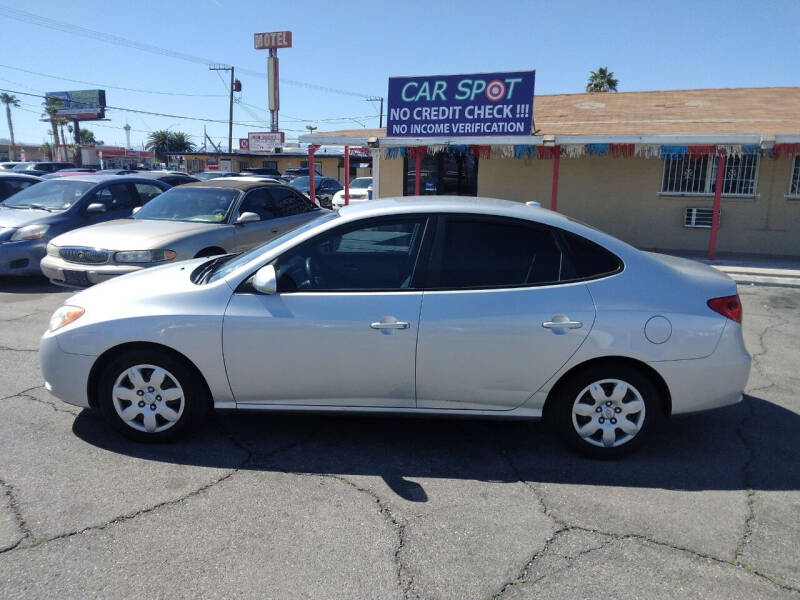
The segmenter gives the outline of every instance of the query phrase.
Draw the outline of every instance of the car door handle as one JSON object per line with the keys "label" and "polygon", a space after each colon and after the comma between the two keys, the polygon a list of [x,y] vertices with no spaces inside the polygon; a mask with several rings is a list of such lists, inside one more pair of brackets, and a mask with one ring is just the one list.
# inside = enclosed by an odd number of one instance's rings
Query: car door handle
{"label": "car door handle", "polygon": [[394,321],[396,322],[375,322],[371,323],[370,327],[377,330],[390,330],[405,329],[409,328],[409,322]]}
{"label": "car door handle", "polygon": [[553,329],[574,329],[581,328],[583,324],[579,321],[574,321],[567,320],[563,321],[547,321],[542,323],[542,328]]}

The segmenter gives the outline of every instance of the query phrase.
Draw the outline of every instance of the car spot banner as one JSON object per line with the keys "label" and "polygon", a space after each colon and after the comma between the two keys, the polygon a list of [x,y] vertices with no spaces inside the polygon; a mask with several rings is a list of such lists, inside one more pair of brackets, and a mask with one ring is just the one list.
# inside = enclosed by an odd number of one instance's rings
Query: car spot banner
{"label": "car spot banner", "polygon": [[389,79],[387,137],[415,137],[513,135],[530,135],[532,130],[535,70],[497,73],[403,77],[393,77]]}

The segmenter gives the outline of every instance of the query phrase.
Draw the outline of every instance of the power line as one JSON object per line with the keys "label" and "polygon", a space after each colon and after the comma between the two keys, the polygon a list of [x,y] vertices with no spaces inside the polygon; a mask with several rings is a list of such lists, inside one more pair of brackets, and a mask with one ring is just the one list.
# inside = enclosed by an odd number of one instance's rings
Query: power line
{"label": "power line", "polygon": [[8,65],[0,64],[0,68],[4,68],[22,72],[29,74],[40,76],[71,82],[95,86],[105,89],[114,89],[133,92],[172,96],[195,97],[223,97],[226,95],[220,94],[207,94],[167,92],[124,87],[98,83],[81,80],[62,77],[21,68]]}
{"label": "power line", "polygon": [[[222,123],[227,124],[228,120],[206,118],[155,112],[114,106],[106,106],[105,108],[111,110],[156,116],[170,118],[196,121],[214,123]],[[8,89],[0,88],[0,91],[41,98],[46,98],[46,96],[39,94],[35,94]],[[247,126],[251,126],[254,122],[234,122],[234,125]],[[286,129],[286,131],[295,131],[300,132],[305,131],[300,129]]]}
{"label": "power line", "polygon": [[[6,6],[0,4],[0,14],[12,19],[34,25],[119,46],[123,46],[150,53],[204,65],[223,62],[174,51],[156,46],[101,32]],[[361,98],[367,98],[366,94],[281,77],[281,83],[314,90]],[[238,72],[264,78],[266,73],[244,68],[237,67]]]}

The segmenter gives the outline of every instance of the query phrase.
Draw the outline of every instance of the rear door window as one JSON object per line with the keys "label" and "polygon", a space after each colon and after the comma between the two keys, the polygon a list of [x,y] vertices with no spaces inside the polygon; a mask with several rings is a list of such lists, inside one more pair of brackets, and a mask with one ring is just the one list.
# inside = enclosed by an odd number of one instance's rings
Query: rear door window
{"label": "rear door window", "polygon": [[431,286],[436,288],[459,289],[509,287],[547,284],[560,281],[562,271],[562,251],[553,229],[546,226],[510,219],[497,219],[474,216],[447,216],[437,232],[437,243],[433,258],[440,266],[434,270]]}
{"label": "rear door window", "polygon": [[569,251],[569,260],[565,272],[566,278],[582,279],[587,278],[595,278],[619,272],[623,269],[623,264],[620,258],[599,245],[574,233],[562,231],[562,235]]}

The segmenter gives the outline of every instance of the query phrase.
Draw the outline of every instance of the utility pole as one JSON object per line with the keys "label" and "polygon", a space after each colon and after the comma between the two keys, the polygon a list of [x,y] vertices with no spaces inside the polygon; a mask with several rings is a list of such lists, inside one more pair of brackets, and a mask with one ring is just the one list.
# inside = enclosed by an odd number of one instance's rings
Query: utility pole
{"label": "utility pole", "polygon": [[233,97],[234,91],[241,91],[241,82],[235,79],[234,74],[234,66],[215,64],[209,65],[209,70],[222,71],[230,71],[229,109],[229,125],[228,148],[228,153],[232,154],[232,131],[233,109]]}
{"label": "utility pole", "polygon": [[384,97],[379,97],[371,96],[366,98],[366,101],[375,102],[380,102],[379,128],[382,128],[382,119],[383,115]]}

